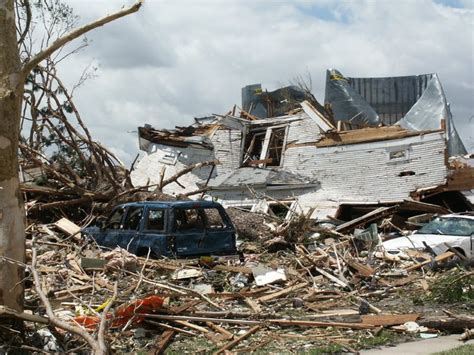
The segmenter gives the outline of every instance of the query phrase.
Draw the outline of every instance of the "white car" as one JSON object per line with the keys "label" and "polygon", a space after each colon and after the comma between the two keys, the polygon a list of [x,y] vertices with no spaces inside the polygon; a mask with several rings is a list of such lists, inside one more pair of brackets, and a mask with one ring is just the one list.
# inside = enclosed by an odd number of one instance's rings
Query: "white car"
{"label": "white car", "polygon": [[386,251],[391,254],[396,254],[407,249],[414,249],[421,250],[425,249],[425,242],[438,255],[444,253],[448,248],[445,243],[462,253],[463,255],[471,258],[474,257],[474,216],[470,215],[464,215],[450,214],[437,217],[410,235],[389,240],[384,242],[383,245]]}

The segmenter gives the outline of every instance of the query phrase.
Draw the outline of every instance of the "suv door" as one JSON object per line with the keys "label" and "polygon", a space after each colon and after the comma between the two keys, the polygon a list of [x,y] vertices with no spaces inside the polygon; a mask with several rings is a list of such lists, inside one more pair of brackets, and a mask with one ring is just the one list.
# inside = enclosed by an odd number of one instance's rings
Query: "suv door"
{"label": "suv door", "polygon": [[205,222],[205,232],[204,247],[208,253],[223,254],[235,254],[235,231],[226,212],[221,208],[204,208],[202,210]]}
{"label": "suv door", "polygon": [[166,209],[154,207],[147,207],[145,210],[145,214],[143,218],[143,224],[136,238],[130,243],[129,250],[139,256],[147,256],[150,250],[150,257],[154,258],[169,254],[168,245],[166,236],[167,218],[168,212]]}
{"label": "suv door", "polygon": [[172,230],[173,234],[171,243],[174,252],[178,256],[189,256],[202,254],[206,252],[205,237],[206,237],[204,219],[203,213],[197,208],[174,208],[172,221],[173,225]]}
{"label": "suv door", "polygon": [[97,243],[102,246],[109,248],[114,248],[116,247],[122,231],[124,217],[126,209],[122,205],[114,209],[105,223],[102,229],[100,234],[95,238]]}
{"label": "suv door", "polygon": [[[138,236],[143,218],[143,212],[144,208],[141,206],[131,206],[127,208],[126,215],[123,224],[122,229],[119,234],[117,245],[124,249],[128,250],[131,244],[138,239]],[[134,250],[130,250],[132,252]]]}

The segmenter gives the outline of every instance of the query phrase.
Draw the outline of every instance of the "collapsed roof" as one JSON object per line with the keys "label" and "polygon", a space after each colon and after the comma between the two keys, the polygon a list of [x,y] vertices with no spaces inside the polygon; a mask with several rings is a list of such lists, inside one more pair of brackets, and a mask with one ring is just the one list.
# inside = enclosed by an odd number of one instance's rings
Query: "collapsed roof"
{"label": "collapsed roof", "polygon": [[362,78],[345,77],[338,71],[330,68],[327,72],[326,83],[325,104],[329,104],[333,112],[335,121],[344,121],[360,125],[377,126],[381,124],[386,125],[398,125],[411,131],[423,131],[441,129],[443,119],[446,126],[448,156],[465,155],[467,152],[455,128],[449,106],[437,74],[429,74],[394,77]]}

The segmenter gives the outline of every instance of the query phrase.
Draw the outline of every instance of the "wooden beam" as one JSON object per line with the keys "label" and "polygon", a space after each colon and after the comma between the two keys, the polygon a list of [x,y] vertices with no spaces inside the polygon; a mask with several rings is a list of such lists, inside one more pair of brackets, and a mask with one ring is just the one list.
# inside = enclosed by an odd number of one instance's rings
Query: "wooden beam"
{"label": "wooden beam", "polygon": [[365,315],[361,316],[362,324],[370,325],[375,326],[390,326],[403,324],[410,321],[415,321],[420,318],[420,314],[380,314],[376,315]]}
{"label": "wooden beam", "polygon": [[247,332],[240,336],[236,338],[219,349],[215,352],[213,353],[215,354],[219,354],[231,349],[234,347],[243,340],[247,338],[251,335],[255,333],[262,328],[259,325],[252,328]]}
{"label": "wooden beam", "polygon": [[304,111],[318,126],[322,132],[326,132],[331,130],[335,130],[335,128],[333,124],[326,118],[314,108],[314,106],[308,101],[306,100],[300,103],[300,104]]}

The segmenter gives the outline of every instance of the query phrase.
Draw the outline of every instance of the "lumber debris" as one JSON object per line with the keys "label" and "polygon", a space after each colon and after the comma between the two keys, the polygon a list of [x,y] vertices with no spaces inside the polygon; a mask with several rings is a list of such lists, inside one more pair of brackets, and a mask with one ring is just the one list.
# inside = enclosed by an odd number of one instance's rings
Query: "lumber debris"
{"label": "lumber debris", "polygon": [[362,322],[364,324],[375,326],[385,326],[383,327],[389,326],[403,324],[407,322],[413,322],[420,318],[420,314],[388,314],[390,315],[382,314],[378,314],[376,315],[365,315],[361,316]]}

